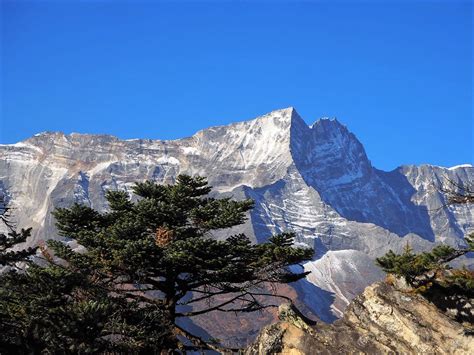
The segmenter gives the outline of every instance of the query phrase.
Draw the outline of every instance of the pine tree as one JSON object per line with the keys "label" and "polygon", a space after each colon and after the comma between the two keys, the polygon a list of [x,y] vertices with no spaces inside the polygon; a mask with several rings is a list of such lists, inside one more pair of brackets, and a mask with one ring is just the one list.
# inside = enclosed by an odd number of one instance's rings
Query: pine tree
{"label": "pine tree", "polygon": [[[396,254],[391,250],[383,256],[376,259],[376,263],[386,272],[392,274],[402,277],[410,284],[417,287],[421,286],[431,282],[437,271],[445,270],[449,268],[449,262],[457,258],[470,252],[474,251],[474,234],[466,237],[467,248],[457,249],[447,245],[437,245],[431,251],[415,254],[408,244],[402,254]],[[434,276],[429,277],[425,277],[429,274]],[[471,283],[466,280],[467,284]]]}
{"label": "pine tree", "polygon": [[12,220],[11,213],[12,209],[8,205],[4,196],[0,195],[0,224],[2,224],[5,232],[0,233],[0,266],[14,266],[17,262],[24,261],[28,261],[30,256],[36,252],[36,248],[29,248],[15,251],[11,249],[20,243],[24,243],[31,234],[31,228],[27,229],[23,229],[19,232],[16,231],[15,226]]}
{"label": "pine tree", "polygon": [[[100,213],[86,206],[74,205],[70,208],[56,210],[54,214],[60,234],[74,239],[88,250],[86,254],[79,254],[61,242],[49,242],[56,256],[64,260],[69,268],[103,281],[102,287],[126,300],[138,302],[142,306],[161,310],[165,323],[172,327],[163,344],[169,350],[191,348],[216,348],[177,325],[177,318],[191,317],[213,311],[230,312],[250,312],[273,306],[268,298],[280,296],[267,291],[264,286],[270,283],[289,283],[305,277],[306,272],[294,273],[288,267],[312,258],[313,250],[309,248],[298,248],[293,246],[294,234],[284,233],[270,237],[267,243],[253,245],[248,237],[242,234],[230,236],[223,241],[212,238],[212,231],[224,230],[244,222],[246,213],[254,206],[251,200],[237,201],[227,198],[217,199],[209,197],[211,189],[204,178],[179,175],[175,185],[160,185],[150,181],[136,184],[133,190],[139,201],[133,202],[125,191],[108,191],[106,196],[110,209],[108,213]],[[187,338],[193,345],[185,344],[181,337]]]}

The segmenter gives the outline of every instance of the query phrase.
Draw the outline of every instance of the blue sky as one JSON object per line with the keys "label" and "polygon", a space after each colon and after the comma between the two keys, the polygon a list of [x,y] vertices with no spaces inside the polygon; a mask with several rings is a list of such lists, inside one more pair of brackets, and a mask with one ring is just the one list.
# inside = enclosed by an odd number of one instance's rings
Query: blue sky
{"label": "blue sky", "polygon": [[448,1],[337,2],[257,1],[224,2],[94,1],[3,1],[1,5],[1,80],[0,143],[14,143],[41,131],[54,131],[113,134],[121,138],[173,139],[188,136],[205,127],[249,119],[278,108],[293,106],[309,124],[321,116],[335,116],[359,137],[375,167],[388,170],[402,164],[425,163],[447,166],[473,162],[473,9],[472,2]]}

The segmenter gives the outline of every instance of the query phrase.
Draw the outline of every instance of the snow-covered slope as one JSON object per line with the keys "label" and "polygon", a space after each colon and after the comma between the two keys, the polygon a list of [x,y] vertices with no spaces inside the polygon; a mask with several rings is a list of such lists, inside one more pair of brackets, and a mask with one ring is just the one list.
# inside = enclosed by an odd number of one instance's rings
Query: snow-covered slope
{"label": "snow-covered slope", "polygon": [[445,178],[464,183],[474,180],[474,167],[467,165],[450,168],[430,166],[404,166],[390,172],[380,171],[372,166],[361,143],[337,120],[322,118],[309,127],[292,108],[286,108],[249,121],[205,129],[188,138],[171,141],[143,140],[122,140],[105,135],[42,133],[16,144],[0,146],[0,191],[15,205],[19,226],[33,226],[35,242],[56,236],[51,210],[78,202],[103,210],[107,208],[103,193],[109,189],[129,189],[134,182],[151,179],[161,182],[172,182],[179,173],[206,175],[218,193],[239,198],[251,197],[257,203],[246,224],[236,230],[247,232],[256,241],[263,241],[273,233],[291,229],[297,233],[299,242],[316,248],[315,258],[304,267],[314,271],[308,279],[296,286],[309,306],[324,319],[333,319],[358,291],[381,276],[370,262],[390,249],[399,250],[408,242],[417,250],[429,248],[433,243],[442,241],[454,245],[465,245],[464,236],[474,229],[474,208],[467,206],[444,207],[444,197],[437,189]]}

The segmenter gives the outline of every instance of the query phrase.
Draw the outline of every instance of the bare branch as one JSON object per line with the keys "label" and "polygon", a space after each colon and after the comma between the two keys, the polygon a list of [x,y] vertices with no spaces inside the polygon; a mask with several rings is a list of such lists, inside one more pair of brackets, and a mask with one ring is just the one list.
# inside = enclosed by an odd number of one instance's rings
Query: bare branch
{"label": "bare branch", "polygon": [[435,212],[439,211],[454,205],[474,203],[474,182],[463,183],[457,182],[450,178],[444,174],[443,179],[444,182],[434,188],[440,193],[444,196],[445,202],[440,206],[436,208],[430,209],[430,211]]}
{"label": "bare branch", "polygon": [[239,353],[243,349],[235,348],[227,348],[220,346],[216,344],[206,342],[201,338],[190,333],[184,329],[176,325],[175,324],[174,331],[176,335],[180,335],[190,340],[195,346],[193,347],[186,347],[187,349],[192,350],[213,350],[220,353],[225,354],[230,354],[235,352]]}
{"label": "bare branch", "polygon": [[463,204],[474,203],[474,182],[469,182],[465,184],[455,181],[445,176],[444,178],[446,185],[440,187],[439,191],[446,195],[448,205],[459,204]]}

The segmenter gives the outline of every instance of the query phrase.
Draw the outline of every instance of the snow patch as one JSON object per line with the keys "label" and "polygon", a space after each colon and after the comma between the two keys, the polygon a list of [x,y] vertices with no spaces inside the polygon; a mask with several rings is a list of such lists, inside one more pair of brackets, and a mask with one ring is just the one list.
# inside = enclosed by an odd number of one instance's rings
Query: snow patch
{"label": "snow patch", "polygon": [[162,164],[180,165],[180,161],[176,158],[171,156],[164,156],[158,159],[157,158],[157,163]]}
{"label": "snow patch", "polygon": [[473,168],[473,165],[469,164],[462,164],[460,165],[459,165],[448,168],[448,170],[454,170],[460,168]]}
{"label": "snow patch", "polygon": [[307,243],[295,241],[292,246],[294,247],[301,248],[311,248]]}
{"label": "snow patch", "polygon": [[198,149],[194,147],[181,147],[181,151],[182,150],[184,154],[191,155],[198,155],[200,154]]}

